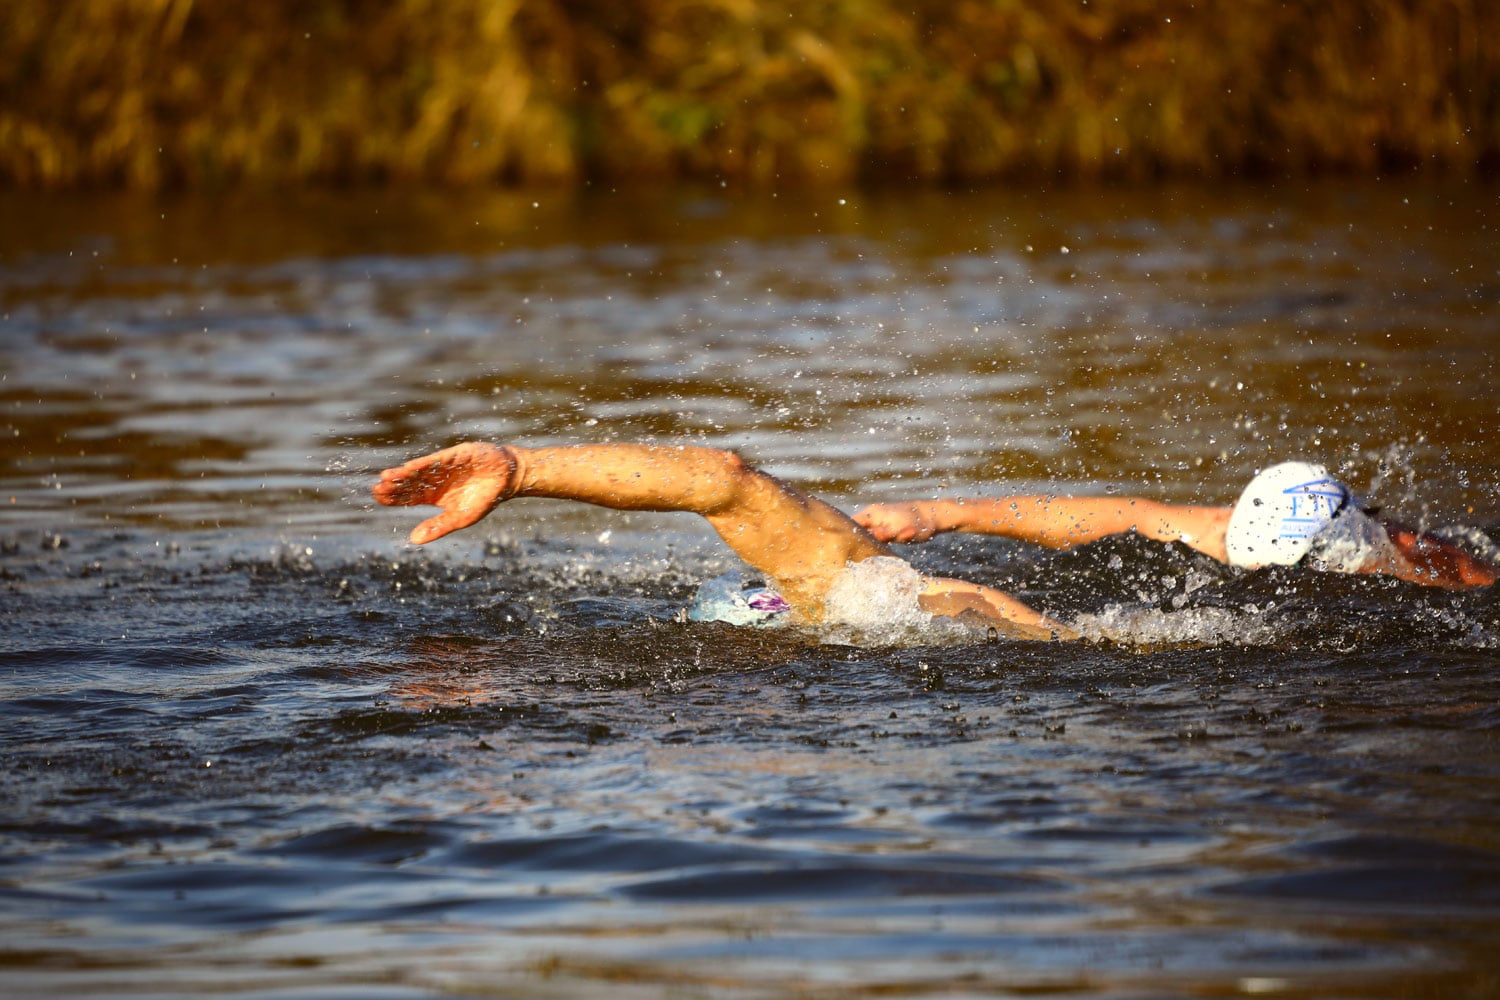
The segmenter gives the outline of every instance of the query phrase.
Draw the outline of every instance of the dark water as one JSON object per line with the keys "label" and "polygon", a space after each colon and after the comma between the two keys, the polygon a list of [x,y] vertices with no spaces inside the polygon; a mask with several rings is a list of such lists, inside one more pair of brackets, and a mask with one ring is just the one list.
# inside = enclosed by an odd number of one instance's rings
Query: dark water
{"label": "dark water", "polygon": [[400,541],[416,518],[367,503],[372,471],[456,439],[692,441],[727,446],[849,508],[873,499],[1055,489],[1227,503],[1256,467],[1290,456],[1326,461],[1393,514],[1483,541],[1500,536],[1495,339],[1500,326],[1500,212],[1493,188],[1391,183],[1271,189],[733,196],[312,195],[219,201],[0,198],[0,991],[7,995],[196,997],[667,996],[1489,997],[1500,982],[1500,594],[1435,592],[1375,579],[1229,571],[1181,549],[1121,538],[1061,555],[990,540],[943,540],[908,552],[922,566],[999,585],[1082,624],[1092,640],[1066,646],[914,636],[897,646],[675,621],[698,581],[731,565],[708,531],[686,516],[623,515],[531,500],[505,506],[478,529],[415,552]]}

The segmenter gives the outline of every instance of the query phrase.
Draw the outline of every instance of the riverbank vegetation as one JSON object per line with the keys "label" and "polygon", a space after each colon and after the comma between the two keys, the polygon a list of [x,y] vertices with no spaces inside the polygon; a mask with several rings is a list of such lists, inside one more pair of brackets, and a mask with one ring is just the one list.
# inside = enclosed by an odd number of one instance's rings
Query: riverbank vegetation
{"label": "riverbank vegetation", "polygon": [[191,0],[54,0],[0,5],[0,184],[37,188],[108,185],[141,188],[313,182],[568,183],[639,178],[687,179],[759,186],[815,181],[880,180],[973,183],[1026,175],[1108,177],[1424,169],[1471,174],[1500,166],[1500,5],[1486,0],[1165,0],[309,0],[209,3]]}

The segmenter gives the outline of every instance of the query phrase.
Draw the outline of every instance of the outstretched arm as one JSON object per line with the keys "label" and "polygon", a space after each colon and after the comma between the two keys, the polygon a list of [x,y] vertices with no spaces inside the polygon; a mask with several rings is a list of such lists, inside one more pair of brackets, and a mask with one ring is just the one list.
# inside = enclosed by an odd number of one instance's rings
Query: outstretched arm
{"label": "outstretched arm", "polygon": [[[771,578],[802,619],[820,620],[824,598],[834,579],[849,564],[891,551],[839,510],[751,467],[732,453],[707,448],[617,444],[530,449],[469,441],[384,471],[372,491],[377,502],[391,506],[435,505],[444,509],[412,530],[410,540],[421,545],[477,522],[501,503],[515,497],[546,497],[580,501],[615,509],[692,512],[704,517],[743,560]],[[1065,634],[1065,629],[1007,595],[970,584],[932,579],[922,602],[937,614],[976,611],[998,620]]]}
{"label": "outstretched arm", "polygon": [[956,531],[996,535],[1063,550],[1116,534],[1136,532],[1160,542],[1178,541],[1221,561],[1226,561],[1225,534],[1232,508],[1169,504],[1138,498],[1041,496],[940,500],[871,505],[857,513],[854,520],[886,542],[923,542],[940,533]]}
{"label": "outstretched arm", "polygon": [[707,448],[617,444],[529,449],[470,442],[428,455],[382,473],[374,489],[375,499],[386,505],[435,504],[444,511],[416,526],[410,540],[421,545],[476,522],[502,502],[517,497],[544,497],[580,501],[620,510],[683,511],[703,515],[733,549],[751,565],[793,588],[803,578],[816,578],[840,571],[848,562],[890,552],[834,508],[752,468],[732,453]]}
{"label": "outstretched arm", "polygon": [[[956,499],[872,505],[855,514],[855,520],[885,542],[923,542],[942,532],[957,531],[996,535],[1059,549],[1088,543],[1110,535],[1134,531],[1160,542],[1178,541],[1226,563],[1225,534],[1233,508],[1168,504],[1137,498],[1098,498],[1029,496],[992,499]],[[1450,589],[1464,589],[1494,585],[1500,578],[1500,568],[1442,539],[1415,531],[1394,521],[1380,519],[1399,556],[1373,559],[1360,572],[1392,575],[1406,581]]]}
{"label": "outstretched arm", "polygon": [[1393,575],[1406,581],[1453,590],[1469,589],[1493,585],[1500,576],[1500,568],[1443,539],[1422,533],[1393,520],[1380,517],[1379,521],[1399,554],[1397,559],[1375,559],[1362,568],[1361,572]]}

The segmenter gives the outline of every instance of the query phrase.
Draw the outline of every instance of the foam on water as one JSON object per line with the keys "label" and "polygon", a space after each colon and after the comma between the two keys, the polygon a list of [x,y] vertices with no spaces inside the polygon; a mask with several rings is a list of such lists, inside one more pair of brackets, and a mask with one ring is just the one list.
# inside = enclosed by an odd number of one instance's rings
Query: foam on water
{"label": "foam on water", "polygon": [[1241,646],[1273,646],[1285,637],[1286,627],[1268,618],[1262,610],[1253,606],[1237,609],[1214,607],[1196,607],[1174,610],[1134,605],[1111,605],[1099,613],[1082,615],[1071,623],[1083,639],[1157,648],[1166,646],[1231,644]]}
{"label": "foam on water", "polygon": [[819,635],[824,642],[871,646],[974,641],[976,632],[972,627],[948,618],[935,617],[921,608],[917,600],[926,586],[926,578],[903,559],[881,556],[850,564],[835,581],[825,600],[825,619]]}
{"label": "foam on water", "polygon": [[1364,566],[1386,564],[1399,558],[1387,533],[1376,520],[1357,510],[1346,510],[1317,534],[1306,556],[1306,565],[1310,568],[1326,572],[1358,573]]}
{"label": "foam on water", "polygon": [[903,628],[920,627],[932,618],[918,606],[917,600],[925,585],[923,576],[904,560],[893,557],[880,556],[850,564],[830,588],[825,604],[825,618],[829,623],[869,629],[890,626]]}

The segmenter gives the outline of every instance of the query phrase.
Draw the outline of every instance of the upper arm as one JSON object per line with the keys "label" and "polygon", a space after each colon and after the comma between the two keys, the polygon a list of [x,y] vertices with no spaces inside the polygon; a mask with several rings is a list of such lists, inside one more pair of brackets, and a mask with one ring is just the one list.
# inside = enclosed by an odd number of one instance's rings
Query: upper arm
{"label": "upper arm", "polygon": [[725,454],[728,492],[723,503],[702,514],[717,533],[746,562],[773,578],[785,597],[798,605],[819,606],[830,582],[850,563],[879,555],[890,555],[888,548],[836,508],[742,462],[737,456]]}

